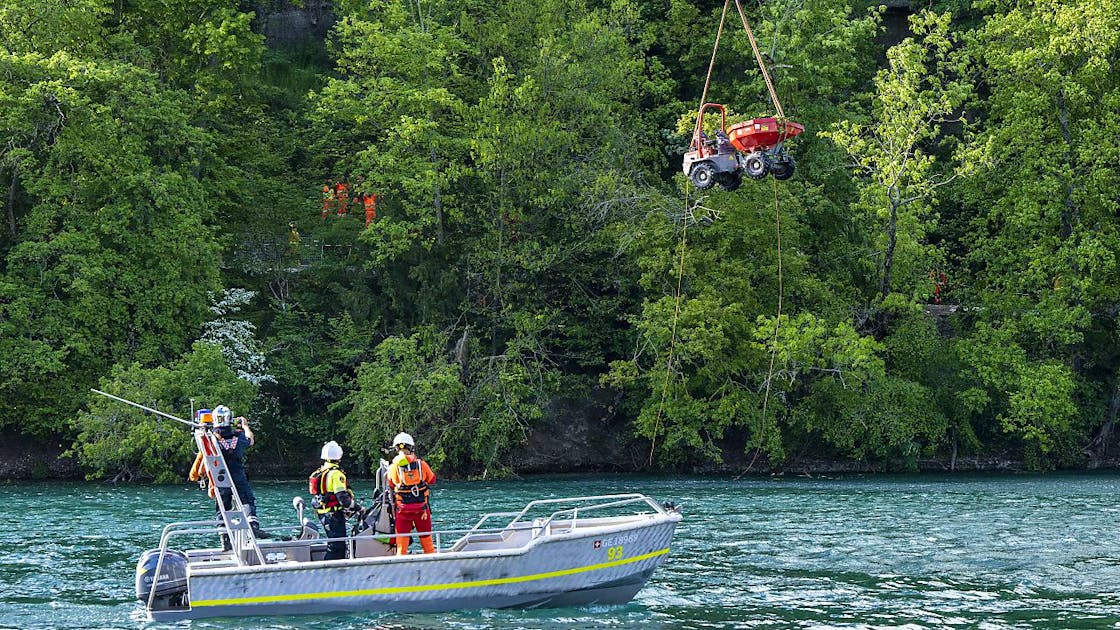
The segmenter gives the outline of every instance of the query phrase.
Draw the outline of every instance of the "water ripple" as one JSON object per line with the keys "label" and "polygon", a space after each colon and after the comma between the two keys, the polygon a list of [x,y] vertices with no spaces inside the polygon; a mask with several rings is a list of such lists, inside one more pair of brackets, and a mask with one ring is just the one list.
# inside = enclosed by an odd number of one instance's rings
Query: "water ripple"
{"label": "water ripple", "polygon": [[[630,605],[530,611],[464,611],[439,615],[360,615],[205,620],[171,626],[147,623],[133,593],[135,559],[140,551],[155,545],[165,520],[209,517],[213,507],[194,487],[117,487],[95,484],[34,483],[0,485],[0,499],[25,525],[0,529],[0,543],[7,552],[0,560],[0,628],[351,628],[355,629],[486,628],[697,628],[1100,628],[1120,625],[1120,545],[1114,534],[1120,478],[1111,474],[989,477],[875,477],[724,480],[635,477],[572,477],[515,481],[441,484],[435,496],[436,526],[463,527],[483,511],[512,508],[533,498],[636,491],[686,506],[670,559]],[[260,482],[255,486],[265,525],[281,531],[292,524],[290,497],[304,489],[301,482]]]}

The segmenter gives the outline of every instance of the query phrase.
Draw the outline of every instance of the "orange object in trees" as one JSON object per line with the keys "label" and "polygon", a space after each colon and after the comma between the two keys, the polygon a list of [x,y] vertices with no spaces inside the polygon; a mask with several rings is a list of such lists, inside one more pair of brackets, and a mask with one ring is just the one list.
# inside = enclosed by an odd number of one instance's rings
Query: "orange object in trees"
{"label": "orange object in trees", "polygon": [[338,206],[337,209],[337,215],[340,217],[346,214],[348,210],[348,183],[340,182],[335,185],[335,195]]}
{"label": "orange object in trees", "polygon": [[377,194],[367,194],[363,196],[363,201],[365,213],[365,227],[368,227],[377,217],[376,207],[377,203]]}
{"label": "orange object in trees", "polygon": [[325,220],[329,212],[334,199],[333,191],[329,184],[325,184],[322,189],[323,193],[322,202],[322,219]]}

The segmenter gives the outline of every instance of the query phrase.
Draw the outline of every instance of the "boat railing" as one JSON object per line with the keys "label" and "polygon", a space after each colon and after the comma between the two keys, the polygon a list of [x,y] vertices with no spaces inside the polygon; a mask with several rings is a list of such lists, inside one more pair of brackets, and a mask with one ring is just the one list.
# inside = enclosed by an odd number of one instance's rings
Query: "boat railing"
{"label": "boat railing", "polygon": [[[413,540],[427,536],[432,537],[436,552],[445,552],[444,541],[450,538],[454,539],[447,546],[453,549],[456,543],[469,535],[476,543],[479,536],[492,536],[496,540],[505,540],[505,535],[511,531],[507,526],[481,529],[472,528],[466,529],[442,529],[429,532],[389,533],[365,531],[361,533],[338,537],[328,538],[324,537],[308,540],[283,540],[263,543],[259,543],[264,551],[278,547],[290,546],[317,545],[323,546],[331,542],[343,542],[349,545],[360,540],[374,539],[385,542],[400,537],[407,537]],[[188,529],[172,532],[172,535],[186,534],[213,533],[213,526],[221,523],[215,522],[208,522],[212,527],[199,529]],[[530,524],[526,523],[524,527],[529,528]],[[272,563],[266,559],[266,564]],[[538,526],[531,526],[536,530]]]}
{"label": "boat railing", "polygon": [[[638,494],[636,495],[620,495],[596,497],[590,497],[589,500],[616,499],[602,503],[597,503],[586,506],[577,506],[560,510],[554,512],[540,524],[540,531],[537,535],[554,529],[553,522],[560,520],[567,521],[567,531],[574,531],[581,512],[585,513],[596,511],[601,511],[613,508],[640,503],[645,503],[653,507],[656,513],[664,514],[664,508],[648,497]],[[558,502],[558,500],[543,500],[542,503],[553,502]]]}
{"label": "boat railing", "polygon": [[[390,540],[399,537],[407,537],[412,540],[431,535],[436,551],[444,552],[444,541],[453,537],[450,547],[453,551],[460,541],[467,540],[478,542],[480,537],[492,537],[495,542],[503,542],[519,530],[531,529],[529,540],[555,532],[554,522],[565,521],[563,531],[574,531],[578,518],[590,512],[598,512],[630,505],[643,504],[651,508],[655,514],[667,515],[666,509],[648,496],[637,493],[630,494],[600,495],[570,498],[533,500],[519,511],[496,512],[484,514],[474,526],[466,529],[442,529],[425,532],[395,533],[367,532],[336,538],[318,538],[312,542],[319,543],[342,541],[348,544],[359,539],[377,538]],[[585,504],[554,511],[546,517],[527,520],[527,516],[542,506],[578,503]],[[504,524],[499,526],[483,527],[484,523],[498,518],[510,519]]]}
{"label": "boat railing", "polygon": [[[553,522],[559,520],[570,520],[569,527],[574,530],[580,512],[600,511],[632,504],[644,503],[650,506],[657,514],[666,514],[665,508],[649,497],[638,493],[631,494],[597,495],[580,497],[532,500],[518,512],[495,512],[482,515],[471,531],[482,531],[482,526],[492,519],[513,517],[506,526],[499,528],[499,531],[510,531],[516,529],[518,524],[529,522],[524,520],[533,510],[546,505],[582,503],[587,505],[579,505],[555,511],[542,521],[533,521],[534,538],[548,531]],[[570,519],[565,519],[565,515],[570,515]]]}

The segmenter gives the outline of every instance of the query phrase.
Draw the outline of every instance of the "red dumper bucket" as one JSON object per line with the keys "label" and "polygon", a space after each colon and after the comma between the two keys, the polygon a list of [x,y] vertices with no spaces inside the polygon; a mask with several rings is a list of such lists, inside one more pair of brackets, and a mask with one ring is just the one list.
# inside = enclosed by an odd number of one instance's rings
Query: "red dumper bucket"
{"label": "red dumper bucket", "polygon": [[728,134],[732,146],[740,152],[749,153],[758,150],[767,150],[787,139],[801,134],[804,130],[804,126],[798,123],[790,121],[781,121],[773,117],[766,117],[738,123],[730,127]]}

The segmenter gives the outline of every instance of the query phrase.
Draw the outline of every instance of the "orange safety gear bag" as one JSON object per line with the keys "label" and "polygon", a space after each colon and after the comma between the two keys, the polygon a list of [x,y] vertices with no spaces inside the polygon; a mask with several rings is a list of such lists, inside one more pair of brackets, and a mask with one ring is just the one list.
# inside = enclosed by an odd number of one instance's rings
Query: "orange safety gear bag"
{"label": "orange safety gear bag", "polygon": [[396,489],[398,500],[405,505],[409,505],[426,503],[428,499],[429,485],[424,481],[422,461],[418,457],[406,466],[397,468],[400,481]]}

